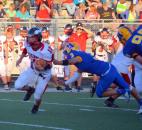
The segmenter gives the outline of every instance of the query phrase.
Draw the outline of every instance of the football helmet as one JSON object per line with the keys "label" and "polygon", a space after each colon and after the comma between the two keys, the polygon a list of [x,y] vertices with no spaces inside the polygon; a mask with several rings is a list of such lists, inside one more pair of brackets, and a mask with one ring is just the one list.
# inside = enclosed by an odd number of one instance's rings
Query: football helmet
{"label": "football helmet", "polygon": [[122,42],[124,45],[126,41],[131,37],[132,33],[132,32],[128,27],[124,25],[120,25],[118,29],[118,31],[117,35],[121,43]]}
{"label": "football helmet", "polygon": [[38,41],[40,42],[42,40],[41,29],[37,27],[32,27],[28,32],[28,37],[37,36],[38,36]]}
{"label": "football helmet", "polygon": [[28,33],[28,28],[25,26],[24,26],[20,28],[20,35],[24,37],[27,37]]}
{"label": "football helmet", "polygon": [[73,31],[73,28],[71,24],[66,24],[64,28],[64,33],[67,35],[71,35]]}
{"label": "football helmet", "polygon": [[74,47],[75,46],[71,43],[66,43],[66,45],[63,52],[64,55],[68,55]]}
{"label": "football helmet", "polygon": [[42,30],[40,31],[44,32],[48,32],[49,30],[49,28],[47,27],[42,27]]}

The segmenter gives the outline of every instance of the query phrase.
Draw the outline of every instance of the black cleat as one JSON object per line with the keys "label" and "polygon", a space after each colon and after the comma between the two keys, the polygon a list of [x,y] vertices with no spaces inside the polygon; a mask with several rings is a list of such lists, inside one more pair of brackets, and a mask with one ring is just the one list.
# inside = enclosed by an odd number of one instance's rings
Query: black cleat
{"label": "black cleat", "polygon": [[32,114],[36,114],[38,112],[39,106],[38,105],[34,105],[31,111]]}
{"label": "black cleat", "polygon": [[106,99],[104,102],[104,103],[107,107],[118,108],[119,106],[110,101]]}
{"label": "black cleat", "polygon": [[35,91],[35,88],[31,87],[29,87],[29,89],[26,94],[23,100],[26,101],[28,101],[32,95]]}
{"label": "black cleat", "polygon": [[95,93],[96,90],[94,86],[92,86],[90,90],[90,97],[93,97]]}
{"label": "black cleat", "polygon": [[59,86],[57,86],[56,89],[59,90],[63,90],[63,88]]}
{"label": "black cleat", "polygon": [[83,88],[79,86],[75,88],[77,91],[77,92],[81,92],[79,91],[83,90]]}
{"label": "black cleat", "polygon": [[70,92],[71,90],[72,92],[72,88],[69,87],[69,85],[65,85],[65,87],[64,91]]}

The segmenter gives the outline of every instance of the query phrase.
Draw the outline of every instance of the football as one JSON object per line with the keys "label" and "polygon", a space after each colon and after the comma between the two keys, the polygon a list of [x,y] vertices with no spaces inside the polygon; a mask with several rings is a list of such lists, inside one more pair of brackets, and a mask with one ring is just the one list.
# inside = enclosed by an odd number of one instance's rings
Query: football
{"label": "football", "polygon": [[44,70],[47,64],[47,61],[42,59],[36,59],[34,63],[36,69],[40,71]]}

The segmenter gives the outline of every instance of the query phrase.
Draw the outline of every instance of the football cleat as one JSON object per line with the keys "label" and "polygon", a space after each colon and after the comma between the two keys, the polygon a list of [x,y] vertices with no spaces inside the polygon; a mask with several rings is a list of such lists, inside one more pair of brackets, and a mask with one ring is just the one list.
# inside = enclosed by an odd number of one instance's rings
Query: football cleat
{"label": "football cleat", "polygon": [[35,88],[31,87],[29,87],[29,89],[23,99],[24,101],[28,101],[32,95],[35,91]]}
{"label": "football cleat", "polygon": [[141,105],[137,113],[138,114],[142,114],[142,105]]}
{"label": "football cleat", "polygon": [[107,107],[118,108],[119,106],[113,103],[113,102],[106,99],[104,102],[104,103]]}
{"label": "football cleat", "polygon": [[59,86],[57,86],[56,89],[59,90],[63,90],[63,88]]}
{"label": "football cleat", "polygon": [[70,92],[71,90],[72,92],[72,88],[69,87],[69,85],[65,85],[65,87],[64,91]]}
{"label": "football cleat", "polygon": [[36,114],[38,112],[39,106],[38,105],[34,105],[32,108],[31,112],[32,114]]}

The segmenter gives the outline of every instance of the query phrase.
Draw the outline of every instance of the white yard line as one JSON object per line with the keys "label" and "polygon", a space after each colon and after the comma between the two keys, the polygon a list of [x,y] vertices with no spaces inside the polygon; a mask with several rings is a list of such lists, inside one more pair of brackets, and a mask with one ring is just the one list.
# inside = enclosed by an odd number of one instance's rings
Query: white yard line
{"label": "white yard line", "polygon": [[[103,109],[112,109],[117,110],[130,111],[139,111],[135,109],[121,108],[117,108],[105,107],[101,107],[89,105],[84,105],[70,104],[65,104],[56,102],[52,103],[46,102],[42,102],[42,104],[52,105],[63,106],[79,107],[86,108],[90,108],[88,109],[92,108]],[[23,102],[25,101],[19,100],[5,99],[0,99],[0,101],[16,102]],[[33,101],[29,101],[26,103],[33,103]]]}
{"label": "white yard line", "polygon": [[30,124],[23,123],[17,122],[4,121],[0,121],[0,124],[15,125],[18,126],[25,126],[30,127],[41,128],[45,128],[57,130],[70,130],[72,129],[65,128],[55,127],[42,125]]}
{"label": "white yard line", "polygon": [[88,109],[79,109],[82,111],[88,111],[91,112],[96,110]]}

